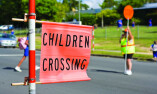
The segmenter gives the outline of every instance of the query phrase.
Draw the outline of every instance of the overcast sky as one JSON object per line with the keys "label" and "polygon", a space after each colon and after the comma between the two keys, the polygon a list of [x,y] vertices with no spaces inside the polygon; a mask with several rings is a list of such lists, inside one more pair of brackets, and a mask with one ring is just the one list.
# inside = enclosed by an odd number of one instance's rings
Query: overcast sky
{"label": "overcast sky", "polygon": [[[82,3],[84,3],[88,5],[90,9],[91,8],[95,8],[94,9],[100,8],[99,5],[100,3],[101,5],[104,0],[82,0]],[[61,0],[56,0],[59,1],[63,1]]]}

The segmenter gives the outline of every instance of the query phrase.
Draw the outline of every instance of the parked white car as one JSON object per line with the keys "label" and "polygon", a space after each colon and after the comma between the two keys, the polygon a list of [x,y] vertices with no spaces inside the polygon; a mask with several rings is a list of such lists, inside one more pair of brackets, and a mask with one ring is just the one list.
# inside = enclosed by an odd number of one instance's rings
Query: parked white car
{"label": "parked white car", "polygon": [[14,29],[13,25],[1,25],[0,28],[0,30],[9,30]]}
{"label": "parked white car", "polygon": [[3,47],[11,47],[15,48],[17,43],[17,41],[16,36],[12,34],[0,33],[0,46]]}

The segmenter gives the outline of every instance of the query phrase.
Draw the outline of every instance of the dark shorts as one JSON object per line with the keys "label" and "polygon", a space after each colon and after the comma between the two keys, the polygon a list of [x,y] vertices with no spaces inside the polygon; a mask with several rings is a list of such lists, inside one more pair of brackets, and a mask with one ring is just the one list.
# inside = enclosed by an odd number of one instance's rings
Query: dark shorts
{"label": "dark shorts", "polygon": [[[133,54],[127,54],[127,59],[132,59]],[[125,58],[125,53],[123,56],[124,60]]]}
{"label": "dark shorts", "polygon": [[132,23],[132,27],[135,27],[134,23],[133,25]]}
{"label": "dark shorts", "polygon": [[122,27],[123,26],[119,24],[118,27]]}
{"label": "dark shorts", "polygon": [[152,26],[152,24],[149,24],[149,26]]}
{"label": "dark shorts", "polygon": [[153,51],[153,57],[156,57],[157,59],[157,51]]}

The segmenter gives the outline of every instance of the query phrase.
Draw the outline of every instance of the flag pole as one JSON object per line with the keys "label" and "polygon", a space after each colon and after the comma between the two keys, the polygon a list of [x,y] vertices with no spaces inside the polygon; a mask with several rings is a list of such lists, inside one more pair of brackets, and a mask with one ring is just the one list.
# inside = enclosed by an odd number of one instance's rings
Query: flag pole
{"label": "flag pole", "polygon": [[35,10],[35,0],[29,0],[29,9],[28,20],[29,34],[29,81],[28,79],[29,83],[29,94],[36,94],[36,86],[35,81],[36,83],[35,65],[35,21],[36,17]]}

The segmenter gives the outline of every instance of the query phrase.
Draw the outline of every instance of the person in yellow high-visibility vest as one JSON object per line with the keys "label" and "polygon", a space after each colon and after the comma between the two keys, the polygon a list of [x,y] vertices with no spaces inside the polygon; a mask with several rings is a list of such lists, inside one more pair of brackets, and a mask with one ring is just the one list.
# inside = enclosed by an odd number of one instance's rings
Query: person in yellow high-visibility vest
{"label": "person in yellow high-visibility vest", "polygon": [[[125,70],[124,74],[128,75],[132,75],[132,64],[131,60],[133,55],[135,52],[135,51],[134,36],[132,34],[130,29],[129,28],[128,26],[123,32],[125,33],[123,34],[122,35],[120,39],[121,47],[121,51],[125,60],[126,60],[126,65],[127,69]],[[128,40],[127,37],[127,33],[128,35]]]}

